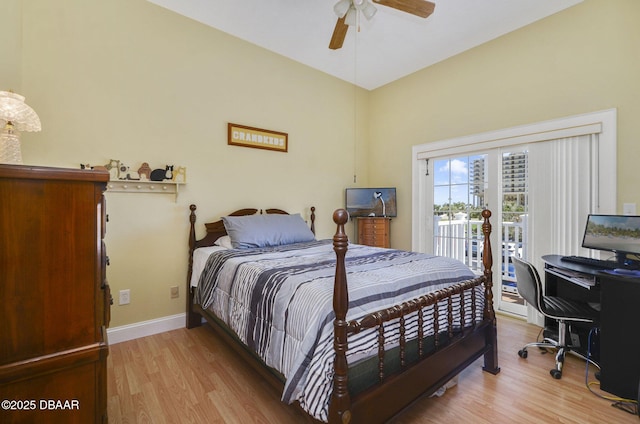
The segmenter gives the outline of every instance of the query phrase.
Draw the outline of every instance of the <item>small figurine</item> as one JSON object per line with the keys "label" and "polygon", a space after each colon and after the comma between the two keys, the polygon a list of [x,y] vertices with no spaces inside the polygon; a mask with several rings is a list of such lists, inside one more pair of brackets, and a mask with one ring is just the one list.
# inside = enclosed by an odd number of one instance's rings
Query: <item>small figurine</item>
{"label": "small figurine", "polygon": [[117,178],[121,180],[125,180],[129,178],[128,177],[129,166],[121,162],[118,167],[118,176]]}
{"label": "small figurine", "polygon": [[152,171],[151,170],[150,179],[152,181],[162,181],[165,179],[172,179],[173,167],[173,165],[166,165],[165,169],[161,169],[159,168]]}
{"label": "small figurine", "polygon": [[139,174],[141,180],[150,180],[151,169],[148,163],[144,162],[138,170],[138,174]]}
{"label": "small figurine", "polygon": [[98,165],[99,166],[91,166],[91,165],[87,163],[88,164],[80,164],[80,169],[86,169],[95,170],[108,171],[106,167]]}
{"label": "small figurine", "polygon": [[118,177],[120,162],[119,160],[110,159],[110,162],[105,165],[105,168],[109,171],[111,180],[115,180],[119,178]]}
{"label": "small figurine", "polygon": [[172,178],[174,182],[182,183],[186,183],[186,167],[182,166],[178,166],[174,172],[173,171],[173,176]]}

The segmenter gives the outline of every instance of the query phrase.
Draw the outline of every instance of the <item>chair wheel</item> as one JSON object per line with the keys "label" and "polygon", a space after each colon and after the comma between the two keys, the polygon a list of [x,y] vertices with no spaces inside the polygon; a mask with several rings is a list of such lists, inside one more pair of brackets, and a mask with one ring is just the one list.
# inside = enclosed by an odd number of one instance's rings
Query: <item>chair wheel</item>
{"label": "chair wheel", "polygon": [[527,350],[526,350],[523,349],[518,351],[518,355],[522,358],[527,358],[528,354]]}
{"label": "chair wheel", "polygon": [[561,379],[562,375],[562,372],[556,369],[551,369],[550,372],[551,376],[555,379]]}

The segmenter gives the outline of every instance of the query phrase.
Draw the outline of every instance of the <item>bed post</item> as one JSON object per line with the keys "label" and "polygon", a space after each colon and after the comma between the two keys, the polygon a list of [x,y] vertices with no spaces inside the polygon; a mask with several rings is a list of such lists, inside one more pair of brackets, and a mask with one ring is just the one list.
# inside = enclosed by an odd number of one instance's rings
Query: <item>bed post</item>
{"label": "bed post", "polygon": [[186,328],[192,328],[201,325],[202,317],[193,311],[193,301],[194,293],[190,283],[192,274],[193,262],[193,254],[195,247],[196,241],[195,228],[196,216],[195,212],[197,208],[195,204],[190,204],[190,214],[189,218],[190,222],[189,243],[189,257],[187,281],[186,312]]}
{"label": "bed post", "polygon": [[315,229],[315,220],[316,218],[315,213],[315,209],[317,209],[313,206],[311,206],[310,211],[311,211],[310,218],[311,223],[310,225],[310,229],[314,235],[316,234]]}
{"label": "bed post", "polygon": [[351,402],[347,385],[347,376],[348,366],[346,358],[347,344],[347,326],[346,315],[348,308],[348,294],[345,264],[345,257],[348,247],[348,238],[345,233],[344,226],[348,219],[348,212],[343,209],[337,209],[333,215],[333,219],[337,226],[337,231],[333,238],[334,251],[336,252],[336,268],[334,286],[333,308],[335,313],[334,328],[334,348],[335,352],[333,386],[329,409],[329,422],[347,424],[351,421]]}
{"label": "bed post", "polygon": [[491,225],[489,220],[492,212],[486,209],[482,211],[482,216],[484,220],[482,227],[484,238],[483,257],[484,275],[486,279],[485,286],[485,294],[484,317],[492,323],[487,329],[486,340],[486,344],[490,349],[484,354],[484,365],[483,370],[496,375],[500,370],[498,363],[497,332],[496,318],[493,303],[493,291],[492,270],[493,262],[490,238],[491,232]]}

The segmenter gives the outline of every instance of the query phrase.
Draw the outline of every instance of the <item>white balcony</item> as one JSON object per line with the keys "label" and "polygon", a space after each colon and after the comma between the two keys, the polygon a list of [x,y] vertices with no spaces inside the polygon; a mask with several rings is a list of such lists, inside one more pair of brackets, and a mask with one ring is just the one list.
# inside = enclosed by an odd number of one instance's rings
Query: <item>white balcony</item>
{"label": "white balcony", "polygon": [[[461,219],[455,220],[449,220],[445,218],[434,217],[434,254],[457,259],[468,265],[473,271],[478,273],[482,272],[482,252],[484,245],[484,236],[482,232],[482,221]],[[514,282],[515,278],[511,257],[523,257],[526,246],[525,240],[526,234],[524,230],[526,221],[526,215],[522,217],[522,222],[503,222],[501,238],[501,258],[502,280]]]}

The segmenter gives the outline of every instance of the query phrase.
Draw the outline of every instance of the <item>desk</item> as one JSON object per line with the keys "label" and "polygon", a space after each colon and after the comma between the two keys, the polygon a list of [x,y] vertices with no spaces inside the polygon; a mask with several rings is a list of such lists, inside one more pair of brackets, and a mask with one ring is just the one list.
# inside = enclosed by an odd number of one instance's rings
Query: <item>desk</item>
{"label": "desk", "polygon": [[[613,275],[591,267],[561,261],[561,255],[547,255],[542,258],[545,263],[545,289],[547,294],[586,301],[600,303],[600,322],[599,355],[594,356],[601,366],[600,377],[601,389],[626,399],[638,399],[638,393],[640,377],[640,279]],[[572,278],[573,273],[577,273],[577,279]],[[587,284],[588,280],[594,284]],[[583,341],[583,334],[579,340]]]}
{"label": "desk", "polygon": [[607,275],[600,278],[602,306],[601,319],[600,355],[601,359],[601,388],[609,392],[628,399],[638,399],[640,372],[640,279]]}
{"label": "desk", "polygon": [[[598,271],[578,264],[562,262],[559,255],[542,256],[545,263],[545,271],[544,282],[546,295],[576,300],[593,304],[601,304],[601,299],[600,285],[597,280]],[[586,357],[589,349],[592,360],[600,363],[600,351],[599,334],[591,337],[591,343],[589,347],[589,332],[595,325],[587,323],[575,323],[570,326],[567,336],[571,338],[572,349]],[[557,340],[557,321],[545,317],[545,336]],[[547,334],[550,328],[556,334]]]}

